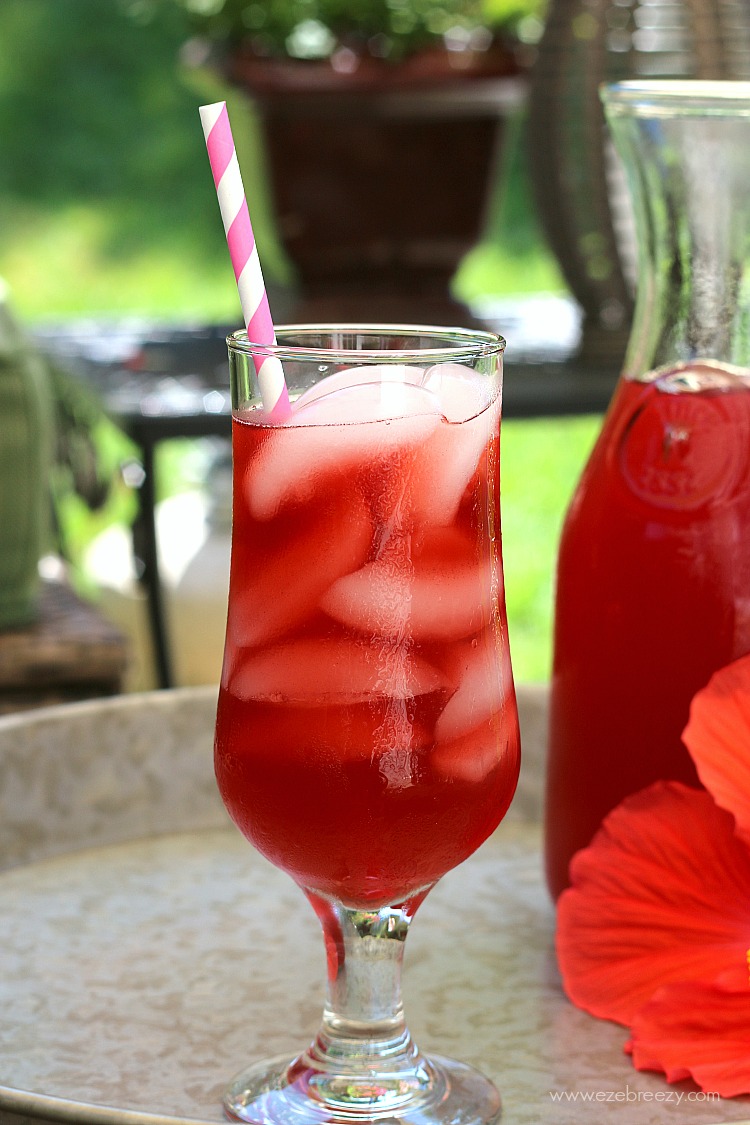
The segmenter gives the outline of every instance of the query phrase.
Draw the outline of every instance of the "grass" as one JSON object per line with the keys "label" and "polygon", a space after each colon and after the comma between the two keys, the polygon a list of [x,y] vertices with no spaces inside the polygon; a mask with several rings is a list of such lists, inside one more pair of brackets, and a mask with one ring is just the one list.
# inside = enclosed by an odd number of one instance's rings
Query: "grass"
{"label": "grass", "polygon": [[199,261],[190,247],[176,244],[166,253],[143,247],[118,258],[107,252],[111,215],[92,207],[69,205],[50,212],[6,203],[0,207],[0,224],[5,232],[0,249],[0,274],[11,280],[14,309],[28,322],[95,316],[114,317],[135,314],[172,319],[197,317],[222,319],[237,304],[231,273],[227,277],[226,262]]}
{"label": "grass", "polygon": [[564,291],[557,264],[545,250],[539,245],[529,250],[515,250],[505,245],[501,235],[496,242],[486,240],[469,253],[461,264],[454,280],[453,287],[457,295],[469,305],[494,297],[528,295],[538,293],[559,293]]}
{"label": "grass", "polygon": [[549,677],[551,667],[554,573],[560,530],[570,498],[600,427],[601,419],[595,415],[578,417],[511,420],[503,423],[501,442],[501,505],[505,583],[514,674],[519,682],[544,681]]}

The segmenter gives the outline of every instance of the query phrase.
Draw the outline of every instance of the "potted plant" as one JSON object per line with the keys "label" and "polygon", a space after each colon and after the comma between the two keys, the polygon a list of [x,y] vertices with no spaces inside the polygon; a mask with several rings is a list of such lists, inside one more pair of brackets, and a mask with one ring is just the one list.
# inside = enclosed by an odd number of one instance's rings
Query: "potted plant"
{"label": "potted plant", "polygon": [[188,8],[195,29],[211,41],[214,60],[228,80],[248,92],[260,114],[279,236],[297,272],[301,295],[297,319],[405,319],[439,323],[470,323],[470,313],[450,296],[450,282],[463,255],[479,240],[505,122],[524,99],[526,61],[517,30],[522,20],[540,9],[543,0],[357,0],[179,0]]}

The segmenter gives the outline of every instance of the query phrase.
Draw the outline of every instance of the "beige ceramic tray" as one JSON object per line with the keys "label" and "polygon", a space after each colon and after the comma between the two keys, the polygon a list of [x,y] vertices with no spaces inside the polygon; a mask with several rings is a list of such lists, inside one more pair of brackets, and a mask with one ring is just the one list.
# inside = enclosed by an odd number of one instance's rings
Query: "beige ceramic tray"
{"label": "beige ceramic tray", "polygon": [[[323,951],[316,920],[299,891],[229,829],[212,784],[210,751],[214,692],[201,690],[158,694],[69,707],[0,721],[0,927],[0,1124],[42,1120],[118,1125],[223,1121],[219,1098],[225,1082],[253,1058],[299,1049],[314,1032],[322,1003]],[[538,733],[543,723],[543,696],[521,691],[527,767],[515,813],[477,854],[440,884],[421,909],[406,950],[405,993],[410,1026],[422,1046],[471,1061],[495,1079],[504,1097],[504,1125],[544,1122],[637,1125],[742,1121],[750,1116],[747,1103],[696,1101],[692,1086],[668,1087],[658,1075],[637,1074],[623,1054],[624,1029],[593,1020],[569,1005],[560,990],[553,952],[553,914],[540,878],[538,825]]]}

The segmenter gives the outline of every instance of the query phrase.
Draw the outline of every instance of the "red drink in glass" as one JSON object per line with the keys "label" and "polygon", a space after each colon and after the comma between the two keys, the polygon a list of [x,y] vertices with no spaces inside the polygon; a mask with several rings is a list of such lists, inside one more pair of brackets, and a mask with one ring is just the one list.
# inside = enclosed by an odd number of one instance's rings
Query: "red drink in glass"
{"label": "red drink in glass", "polygon": [[519,750],[501,575],[498,484],[499,394],[489,395],[481,381],[454,366],[422,384],[396,379],[387,393],[401,401],[383,411],[382,388],[372,383],[346,388],[347,376],[334,376],[332,393],[319,385],[286,425],[268,425],[259,411],[247,410],[233,418],[234,522],[227,641],[217,725],[215,771],[224,802],[237,826],[260,851],[304,887],[356,909],[404,901],[469,856],[496,827],[509,805],[518,776]]}
{"label": "red drink in glass", "polygon": [[[468,857],[496,827],[511,801],[519,770],[518,725],[509,654],[500,547],[499,452],[503,339],[489,332],[404,326],[308,325],[277,329],[277,345],[259,346],[240,333],[228,339],[233,406],[234,497],[229,609],[215,741],[215,773],[226,807],[242,834],[304,889],[324,930],[328,986],[321,1024],[313,1042],[297,1057],[263,1060],[236,1076],[223,1101],[229,1119],[260,1125],[415,1125],[496,1125],[501,1101],[493,1082],[463,1062],[420,1053],[404,1020],[400,981],[404,944],[415,912],[439,877]],[[258,370],[281,363],[292,406],[281,421],[258,405]],[[464,925],[459,908],[450,911],[458,941]]]}

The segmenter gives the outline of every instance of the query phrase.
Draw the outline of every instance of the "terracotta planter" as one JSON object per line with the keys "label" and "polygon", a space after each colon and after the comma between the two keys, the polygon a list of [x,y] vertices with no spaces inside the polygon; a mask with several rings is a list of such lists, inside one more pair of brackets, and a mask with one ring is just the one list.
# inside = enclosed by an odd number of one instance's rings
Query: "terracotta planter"
{"label": "terracotta planter", "polygon": [[500,49],[451,60],[449,51],[422,55],[396,67],[376,61],[362,62],[353,73],[338,73],[327,64],[266,60],[239,54],[230,61],[229,78],[252,96],[262,119],[279,234],[298,275],[301,298],[294,317],[303,320],[404,320],[449,324],[471,324],[471,312],[451,297],[449,284],[463,256],[479,240],[507,117],[524,101],[525,81],[512,54]]}

